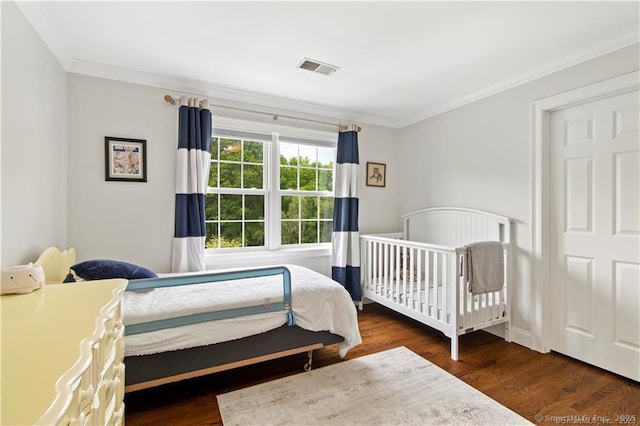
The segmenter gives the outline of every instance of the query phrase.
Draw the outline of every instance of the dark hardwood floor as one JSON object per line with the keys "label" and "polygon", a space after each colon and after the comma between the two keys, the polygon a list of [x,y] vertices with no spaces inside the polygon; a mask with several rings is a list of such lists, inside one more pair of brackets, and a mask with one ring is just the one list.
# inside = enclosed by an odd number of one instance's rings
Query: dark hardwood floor
{"label": "dark hardwood floor", "polygon": [[[351,359],[403,345],[507,407],[536,424],[640,424],[640,384],[556,353],[542,354],[503,340],[483,331],[476,332],[460,337],[460,360],[456,362],[450,359],[450,341],[438,332],[376,304],[369,304],[359,314],[359,325],[363,340],[362,344],[350,350],[345,359]],[[125,396],[126,411],[125,422],[127,426],[148,425],[220,425],[221,419],[215,395],[301,372],[307,356],[302,354],[251,366],[129,394]],[[314,355],[314,369],[341,362],[335,346],[316,351]]]}

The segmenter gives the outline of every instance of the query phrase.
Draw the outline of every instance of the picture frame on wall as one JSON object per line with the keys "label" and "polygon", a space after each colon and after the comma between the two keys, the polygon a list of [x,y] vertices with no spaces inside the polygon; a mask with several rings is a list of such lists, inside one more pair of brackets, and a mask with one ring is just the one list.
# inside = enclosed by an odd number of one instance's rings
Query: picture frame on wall
{"label": "picture frame on wall", "polygon": [[367,171],[366,180],[366,185],[369,186],[381,187],[385,187],[386,183],[386,163],[381,163],[367,162],[366,173]]}
{"label": "picture frame on wall", "polygon": [[146,140],[138,139],[123,138],[107,136],[105,139],[105,181],[147,182],[147,171]]}

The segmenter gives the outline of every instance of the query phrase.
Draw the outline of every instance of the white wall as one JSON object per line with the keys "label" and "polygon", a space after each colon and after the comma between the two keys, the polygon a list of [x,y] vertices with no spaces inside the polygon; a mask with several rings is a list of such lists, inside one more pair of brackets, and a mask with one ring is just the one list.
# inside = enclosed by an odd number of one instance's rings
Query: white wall
{"label": "white wall", "polygon": [[535,285],[531,279],[531,163],[531,103],[536,100],[639,69],[638,44],[604,56],[426,120],[400,130],[398,163],[402,165],[399,177],[399,209],[401,214],[429,206],[460,206],[486,210],[513,218],[515,222],[513,239],[516,255],[512,265],[516,287],[512,295],[515,341],[530,347],[532,316],[532,292]]}
{"label": "white wall", "polygon": [[1,185],[2,207],[2,267],[34,261],[43,249],[53,245],[65,247],[67,242],[67,100],[66,73],[13,2],[1,2],[2,14],[2,180]]}
{"label": "white wall", "polygon": [[[399,159],[398,148],[398,130],[378,126],[364,125],[359,135],[360,185],[359,224],[360,234],[392,232],[400,231],[402,227],[399,209],[399,190],[401,186],[399,178],[399,172],[402,167]],[[366,186],[366,162],[386,163],[386,187]]]}
{"label": "white wall", "polygon": [[[76,248],[79,260],[106,258],[122,260],[143,265],[159,272],[168,272],[170,263],[173,232],[176,130],[176,109],[163,101],[163,92],[154,88],[102,79],[68,74],[69,141],[69,197],[68,208],[69,222],[68,243]],[[106,136],[145,139],[147,148],[147,182],[123,182],[105,181],[105,149],[104,140]]]}
{"label": "white wall", "polygon": [[[69,221],[68,244],[77,248],[79,260],[94,258],[108,258],[124,260],[142,265],[159,272],[166,272],[170,269],[173,232],[175,164],[177,121],[177,107],[169,105],[162,99],[167,92],[176,98],[182,94],[153,87],[119,82],[105,79],[69,74],[68,79],[69,141],[69,196],[68,211]],[[395,210],[397,181],[396,150],[397,130],[361,124],[363,129],[359,136],[360,162],[379,161],[388,163],[387,188],[370,188],[364,186],[364,170],[361,179],[361,229],[369,232],[399,229],[399,221]],[[114,136],[147,140],[148,183],[108,182],[104,179],[104,136]],[[326,274],[329,270],[329,257],[309,258],[294,254],[289,257],[292,263],[299,263]],[[271,121],[270,117],[239,113],[214,107],[214,121],[218,118]],[[283,125],[295,125],[281,121]],[[226,262],[224,266],[235,266]]]}

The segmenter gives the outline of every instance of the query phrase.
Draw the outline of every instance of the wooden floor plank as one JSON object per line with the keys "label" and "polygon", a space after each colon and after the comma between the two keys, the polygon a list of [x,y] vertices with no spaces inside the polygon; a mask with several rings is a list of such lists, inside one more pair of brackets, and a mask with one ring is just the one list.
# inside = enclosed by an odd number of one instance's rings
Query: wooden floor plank
{"label": "wooden floor plank", "polygon": [[[462,336],[460,340],[460,361],[450,360],[450,341],[439,332],[378,305],[372,303],[359,313],[359,325],[364,342],[350,351],[345,359],[351,359],[400,346],[405,346],[519,414],[538,424],[552,424],[567,423],[568,416],[589,416],[589,420],[596,419],[608,419],[613,424],[640,424],[640,384],[556,353],[541,354],[481,331]],[[125,398],[126,409],[125,423],[129,426],[168,424],[175,425],[221,425],[221,419],[215,395],[302,372],[307,355],[302,354],[213,375],[127,394]],[[314,357],[314,369],[341,362],[335,346],[316,351]]]}

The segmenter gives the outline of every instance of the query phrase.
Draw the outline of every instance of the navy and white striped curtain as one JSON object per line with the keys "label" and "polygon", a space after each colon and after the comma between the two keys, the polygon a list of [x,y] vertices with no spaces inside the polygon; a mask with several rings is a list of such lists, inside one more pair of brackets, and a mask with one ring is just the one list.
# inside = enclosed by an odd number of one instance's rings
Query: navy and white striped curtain
{"label": "navy and white striped curtain", "polygon": [[353,301],[361,302],[360,261],[360,252],[358,222],[358,183],[359,169],[358,134],[356,130],[350,130],[343,132],[339,132],[336,167],[332,246],[332,278],[342,284],[349,292]]}
{"label": "navy and white striped curtain", "polygon": [[208,107],[208,101],[199,101],[195,98],[181,97],[180,101],[178,131],[178,142],[176,178],[175,213],[175,226],[172,263],[172,272],[185,272],[205,270],[205,241],[206,237],[205,218],[205,196],[208,182],[211,156],[211,142],[212,122],[211,113]]}

